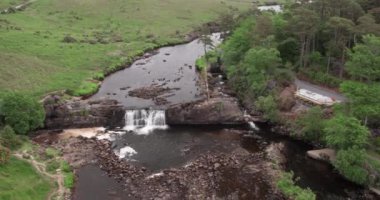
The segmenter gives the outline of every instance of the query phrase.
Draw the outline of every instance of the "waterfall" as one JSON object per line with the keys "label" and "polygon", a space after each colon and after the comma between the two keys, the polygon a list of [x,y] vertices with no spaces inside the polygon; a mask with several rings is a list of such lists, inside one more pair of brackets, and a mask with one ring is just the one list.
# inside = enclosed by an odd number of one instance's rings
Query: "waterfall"
{"label": "waterfall", "polygon": [[248,123],[251,129],[258,131],[259,131],[259,129],[254,122],[251,121],[249,122]]}
{"label": "waterfall", "polygon": [[125,114],[125,125],[124,130],[132,131],[136,131],[136,133],[141,134],[147,134],[151,132],[152,130],[157,129],[165,129],[167,128],[166,121],[165,111],[161,110],[147,110],[143,109],[141,110],[127,110]]}

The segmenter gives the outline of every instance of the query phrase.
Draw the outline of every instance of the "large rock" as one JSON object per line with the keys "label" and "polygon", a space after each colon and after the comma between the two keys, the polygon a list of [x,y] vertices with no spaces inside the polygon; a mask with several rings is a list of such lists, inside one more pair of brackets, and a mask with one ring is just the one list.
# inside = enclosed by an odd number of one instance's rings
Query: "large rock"
{"label": "large rock", "polygon": [[296,103],[296,100],[294,94],[296,91],[296,89],[294,85],[287,87],[280,93],[279,98],[279,107],[281,110],[286,112],[291,110]]}
{"label": "large rock", "polygon": [[91,101],[76,99],[65,101],[61,100],[59,96],[53,95],[45,98],[43,102],[46,114],[45,124],[45,128],[50,129],[77,128],[81,128],[103,126],[123,126],[123,121],[124,111],[123,106],[119,104],[116,100],[104,99],[103,100]]}
{"label": "large rock", "polygon": [[194,125],[213,124],[241,124],[245,123],[244,115],[238,104],[234,98],[221,98],[213,98],[208,101],[203,101],[191,103],[176,105],[169,107],[166,112],[167,122],[169,125],[184,124]]}

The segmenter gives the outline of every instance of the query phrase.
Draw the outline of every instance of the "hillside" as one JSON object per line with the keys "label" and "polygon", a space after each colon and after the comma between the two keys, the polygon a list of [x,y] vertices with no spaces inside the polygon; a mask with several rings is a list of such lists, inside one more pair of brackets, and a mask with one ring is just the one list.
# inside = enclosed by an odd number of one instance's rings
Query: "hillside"
{"label": "hillside", "polygon": [[[0,88],[27,92],[40,96],[51,91],[66,89],[77,90],[84,81],[92,78],[107,67],[118,65],[130,60],[145,50],[154,48],[158,46],[183,41],[184,35],[203,23],[216,19],[219,14],[225,12],[230,8],[248,9],[251,1],[246,0],[242,1],[198,0],[189,1],[183,0],[164,0],[160,1],[148,0],[38,0],[25,10],[11,14],[0,15]],[[2,1],[1,6],[10,5],[16,1]]]}

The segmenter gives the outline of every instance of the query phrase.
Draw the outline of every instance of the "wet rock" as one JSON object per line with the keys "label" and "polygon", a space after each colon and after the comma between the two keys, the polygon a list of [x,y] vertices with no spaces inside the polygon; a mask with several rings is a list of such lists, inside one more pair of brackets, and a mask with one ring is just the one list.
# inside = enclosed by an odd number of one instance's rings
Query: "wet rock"
{"label": "wet rock", "polygon": [[230,124],[241,124],[245,123],[244,119],[244,115],[238,104],[234,98],[214,98],[207,101],[202,101],[191,103],[176,105],[169,107],[166,112],[167,120],[168,124]]}
{"label": "wet rock", "polygon": [[[128,94],[129,96],[136,97],[144,99],[151,99],[158,98],[158,97],[167,93],[169,93],[174,90],[178,90],[178,88],[175,88],[163,87],[163,85],[161,85],[153,84],[152,86],[139,88],[129,91]],[[163,98],[157,100],[158,103],[164,103]],[[161,80],[164,81],[165,79]]]}
{"label": "wet rock", "polygon": [[105,99],[93,101],[73,99],[72,100],[62,101],[58,97],[50,96],[52,97],[45,98],[44,105],[46,115],[45,124],[45,129],[53,129],[76,128],[96,127],[100,126],[124,124],[123,119],[124,111],[122,105],[119,105],[116,100]]}

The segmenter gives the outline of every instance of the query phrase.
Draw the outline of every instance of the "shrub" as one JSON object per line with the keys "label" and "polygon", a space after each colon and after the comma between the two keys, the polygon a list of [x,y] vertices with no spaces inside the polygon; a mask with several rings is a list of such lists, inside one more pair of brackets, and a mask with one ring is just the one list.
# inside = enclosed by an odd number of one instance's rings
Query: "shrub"
{"label": "shrub", "polygon": [[93,77],[93,79],[101,81],[104,80],[105,76],[104,73],[100,72],[96,73],[95,73]]}
{"label": "shrub", "polygon": [[368,178],[368,172],[363,168],[365,160],[365,157],[366,153],[364,149],[360,149],[356,147],[352,148],[350,148],[346,150],[339,150],[337,154],[336,159],[333,164],[340,173],[348,179],[356,183],[360,184],[364,184],[367,182]]}
{"label": "shrub", "polygon": [[5,164],[9,161],[10,157],[10,150],[8,148],[2,147],[0,144],[0,165]]}
{"label": "shrub", "polygon": [[62,42],[67,43],[76,43],[77,41],[75,38],[69,35],[67,35],[63,38]]}
{"label": "shrub", "polygon": [[67,172],[69,173],[65,173],[64,181],[64,185],[65,187],[70,189],[74,187],[74,183],[75,177],[73,172]]}
{"label": "shrub", "polygon": [[327,73],[326,73],[319,71],[307,69],[303,69],[305,70],[302,70],[302,74],[306,75],[306,76],[314,82],[320,84],[330,87],[336,88],[339,87],[342,82],[342,80],[338,78]]}
{"label": "shrub", "polygon": [[295,200],[314,200],[316,199],[316,195],[308,188],[306,189],[300,188],[302,187],[297,186],[293,180],[294,175],[293,172],[288,172],[290,173],[283,173],[282,177],[281,178],[277,183],[277,187],[288,197]]}
{"label": "shrub", "polygon": [[99,87],[98,83],[91,82],[87,81],[85,81],[75,90],[70,92],[71,94],[69,95],[78,96],[86,96],[91,95],[97,92],[97,91]]}
{"label": "shrub", "polygon": [[60,167],[60,163],[55,160],[53,160],[49,161],[46,165],[46,170],[49,172],[54,172]]}
{"label": "shrub", "polygon": [[380,137],[376,137],[374,140],[374,143],[376,147],[380,148]]}
{"label": "shrub", "polygon": [[312,108],[298,118],[296,122],[297,127],[300,128],[303,137],[309,140],[314,141],[320,141],[323,137],[323,131],[325,124],[325,122],[323,118],[323,113],[322,109],[318,106]]}
{"label": "shrub", "polygon": [[60,154],[61,153],[57,150],[53,148],[46,148],[45,153],[46,157],[51,159],[52,158],[58,157]]}
{"label": "shrub", "polygon": [[20,93],[8,92],[3,95],[0,107],[0,121],[4,121],[4,123],[10,125],[17,134],[26,134],[30,131],[42,126],[45,118],[45,114],[44,109],[41,103],[40,103],[35,99],[30,96]]}
{"label": "shrub", "polygon": [[270,96],[262,97],[264,96],[259,97],[255,104],[258,110],[262,112],[263,114],[264,119],[268,120],[272,122],[278,122],[279,120],[279,116],[278,112],[277,103],[272,95],[268,95]]}
{"label": "shrub", "polygon": [[67,173],[72,171],[71,166],[67,163],[69,162],[63,161],[61,163],[61,167],[62,171]]}
{"label": "shrub", "polygon": [[368,138],[370,134],[368,128],[362,125],[359,120],[353,117],[342,115],[344,114],[338,114],[333,118],[327,121],[324,130],[325,136],[325,140],[328,145],[337,149],[347,149],[356,146],[360,148],[364,147],[368,142]]}
{"label": "shrub", "polygon": [[3,146],[12,150],[19,148],[22,144],[22,142],[20,138],[16,135],[14,131],[11,127],[7,125],[1,130],[0,131],[0,144]]}
{"label": "shrub", "polygon": [[196,60],[196,63],[195,63],[197,70],[203,72],[207,67],[207,63],[205,58],[204,56]]}

